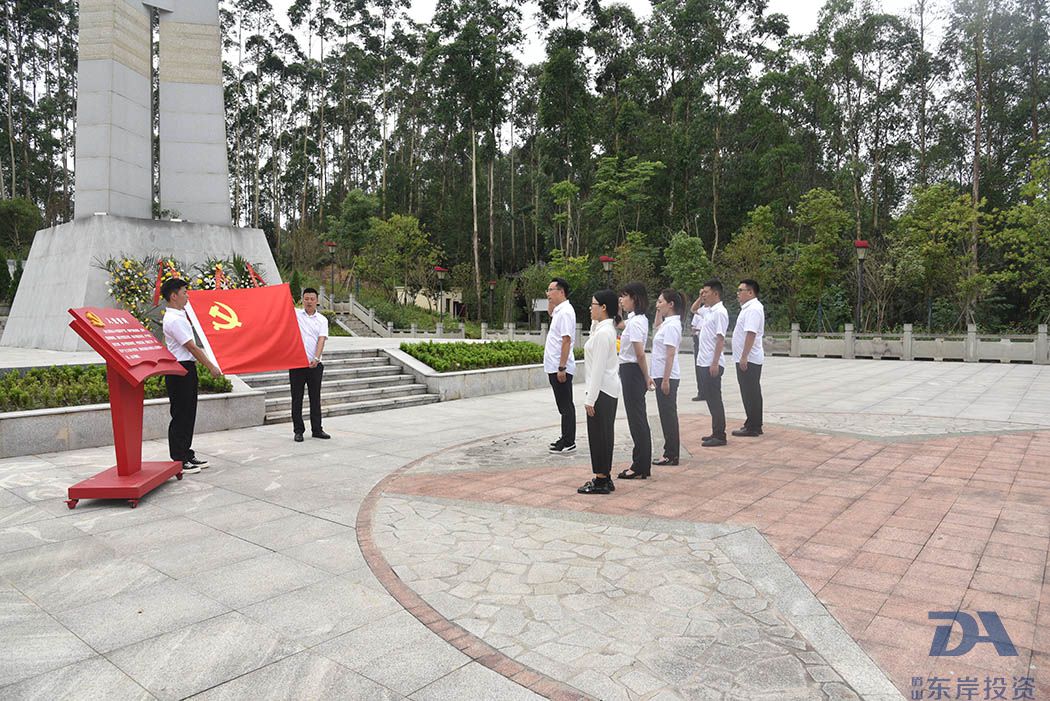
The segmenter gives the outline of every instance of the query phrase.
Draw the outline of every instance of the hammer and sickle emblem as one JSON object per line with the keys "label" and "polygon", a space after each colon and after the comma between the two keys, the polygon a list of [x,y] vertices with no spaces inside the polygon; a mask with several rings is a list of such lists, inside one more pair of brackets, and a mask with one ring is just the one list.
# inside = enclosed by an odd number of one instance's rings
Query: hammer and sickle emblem
{"label": "hammer and sickle emblem", "polygon": [[85,315],[86,319],[94,326],[101,328],[105,326],[104,322],[103,322],[99,316],[92,312],[87,312]]}
{"label": "hammer and sickle emblem", "polygon": [[212,323],[214,330],[228,330],[242,326],[235,311],[226,304],[219,302],[215,302],[209,310],[209,315],[220,321],[213,321]]}

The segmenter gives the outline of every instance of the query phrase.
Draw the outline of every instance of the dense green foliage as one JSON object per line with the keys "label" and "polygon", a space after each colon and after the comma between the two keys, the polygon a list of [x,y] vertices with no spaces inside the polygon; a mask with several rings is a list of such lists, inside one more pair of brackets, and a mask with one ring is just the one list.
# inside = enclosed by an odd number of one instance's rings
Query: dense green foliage
{"label": "dense green foliage", "polygon": [[[732,280],[745,273],[761,280],[776,326],[798,320],[805,329],[834,328],[851,319],[857,284],[853,239],[871,240],[865,280],[863,327],[873,332],[909,322],[950,329],[972,320],[986,329],[1029,329],[1050,317],[1047,204],[1050,193],[1046,125],[1050,123],[1050,15],[1043,0],[960,0],[937,7],[921,0],[897,16],[861,0],[828,0],[811,31],[799,34],[758,0],[655,3],[645,17],[618,3],[546,0],[535,5],[502,0],[446,0],[425,25],[408,18],[408,0],[296,0],[279,14],[269,0],[221,0],[232,196],[235,221],[265,230],[282,269],[319,270],[330,262],[322,241],[336,240],[340,291],[361,278],[390,294],[394,286],[434,290],[433,263],[451,270],[473,320],[488,316],[487,281],[518,276],[491,314],[495,320],[523,321],[538,279],[557,270],[574,276],[573,303],[585,314],[588,292],[607,283],[596,258],[615,254],[614,284],[638,277],[653,285],[678,284],[690,298],[707,272]],[[11,0],[0,22],[0,47],[11,74],[0,92],[0,201],[17,196],[34,207],[48,226],[71,215],[76,16],[73,0]],[[0,218],[0,247],[23,256],[36,223],[24,204],[6,204],[12,216]]]}
{"label": "dense green foliage", "polygon": [[[454,342],[436,342],[402,343],[399,348],[439,372],[447,372],[542,363],[544,350],[542,346],[528,341],[493,341],[478,343]],[[576,358],[581,360],[584,351],[577,347],[574,352]]]}
{"label": "dense green foliage", "polygon": [[[109,392],[104,365],[69,365],[30,369],[26,371],[10,370],[0,375],[0,412],[4,412],[105,403],[109,401]],[[211,376],[203,366],[197,365],[200,393],[229,393],[232,389],[232,383],[224,377],[218,378]],[[145,399],[167,397],[163,376],[155,376],[145,380]]]}

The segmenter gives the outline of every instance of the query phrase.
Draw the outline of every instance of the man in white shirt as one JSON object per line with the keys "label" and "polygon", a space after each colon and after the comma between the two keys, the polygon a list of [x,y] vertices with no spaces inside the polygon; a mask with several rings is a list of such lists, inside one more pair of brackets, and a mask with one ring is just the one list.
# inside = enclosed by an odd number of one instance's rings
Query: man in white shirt
{"label": "man in white shirt", "polygon": [[742,437],[756,437],[763,434],[762,425],[763,402],[760,384],[761,373],[764,360],[763,338],[764,334],[764,308],[758,299],[759,285],[754,279],[744,279],[738,284],[737,295],[741,308],[734,328],[732,350],[746,418],[744,426],[739,429],[732,431],[732,435]]}
{"label": "man in white shirt", "polygon": [[304,288],[302,295],[302,309],[297,309],[296,314],[307,358],[309,363],[307,367],[289,369],[289,380],[291,389],[294,442],[303,442],[305,429],[302,412],[304,388],[308,388],[310,407],[310,416],[312,437],[320,439],[329,439],[330,435],[322,430],[321,403],[320,395],[324,366],[320,361],[329,332],[328,321],[324,314],[317,311],[318,293],[315,288]]}
{"label": "man in white shirt", "polygon": [[[698,349],[700,329],[709,310],[704,299],[704,288],[702,288],[697,298],[693,303],[690,310],[692,314],[690,325],[692,329],[694,352],[694,361]],[[692,399],[692,401],[705,401],[700,366],[694,362],[697,393]]]}
{"label": "man in white shirt", "polygon": [[723,286],[719,280],[715,279],[705,283],[702,294],[708,309],[701,328],[697,343],[696,365],[700,374],[704,395],[711,417],[712,427],[711,434],[702,439],[702,447],[726,446],[726,421],[721,389],[721,382],[724,371],[724,346],[728,325],[728,313],[722,301]]}
{"label": "man in white shirt", "polygon": [[173,461],[181,462],[183,473],[198,473],[208,465],[207,461],[197,458],[192,445],[198,399],[198,378],[196,362],[202,363],[214,377],[222,374],[195,342],[193,331],[185,311],[188,300],[188,284],[184,279],[173,278],[164,282],[161,288],[161,295],[166,304],[162,325],[165,343],[169,351],[187,371],[185,376],[165,375],[165,383],[170,406],[171,419],[168,430],[169,455]]}
{"label": "man in white shirt", "polygon": [[551,312],[551,321],[544,349],[544,370],[548,375],[561,419],[561,434],[557,441],[550,444],[550,452],[562,454],[576,451],[576,421],[572,390],[572,383],[576,367],[573,352],[573,344],[576,332],[576,313],[568,299],[569,289],[567,281],[561,278],[555,278],[550,281],[546,292]]}

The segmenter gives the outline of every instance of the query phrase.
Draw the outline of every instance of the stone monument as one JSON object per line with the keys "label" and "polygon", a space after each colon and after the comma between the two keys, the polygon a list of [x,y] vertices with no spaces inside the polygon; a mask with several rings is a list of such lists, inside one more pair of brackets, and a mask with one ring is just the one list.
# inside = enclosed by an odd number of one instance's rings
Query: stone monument
{"label": "stone monument", "polygon": [[[62,350],[87,350],[87,346],[68,326],[67,308],[114,305],[107,291],[108,274],[96,263],[117,256],[171,255],[190,264],[237,254],[263,267],[262,275],[268,283],[280,282],[277,268],[262,230],[234,227],[231,221],[221,65],[221,40],[217,0],[80,0],[74,220],[37,233],[2,338],[1,345]],[[159,14],[159,207],[182,221],[152,220],[153,182],[151,91],[152,50],[151,12]]]}

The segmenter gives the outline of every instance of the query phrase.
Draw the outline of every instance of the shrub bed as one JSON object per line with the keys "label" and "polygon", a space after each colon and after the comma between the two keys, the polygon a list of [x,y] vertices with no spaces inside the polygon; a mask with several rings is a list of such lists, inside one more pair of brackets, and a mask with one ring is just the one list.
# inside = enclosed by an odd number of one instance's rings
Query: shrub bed
{"label": "shrub bed", "polygon": [[[402,343],[399,348],[439,372],[447,372],[521,365],[539,364],[543,362],[543,347],[529,341],[496,341],[480,343],[451,342],[447,343],[429,342]],[[575,359],[581,359],[583,355],[582,349],[575,349]]]}
{"label": "shrub bed", "polygon": [[[73,365],[31,369],[26,371],[11,370],[0,376],[0,412],[6,412],[107,403],[109,398],[105,367],[101,365]],[[232,391],[232,383],[226,378],[213,378],[203,366],[197,365],[201,393],[227,393]],[[145,399],[167,397],[163,376],[148,378],[145,384]]]}

